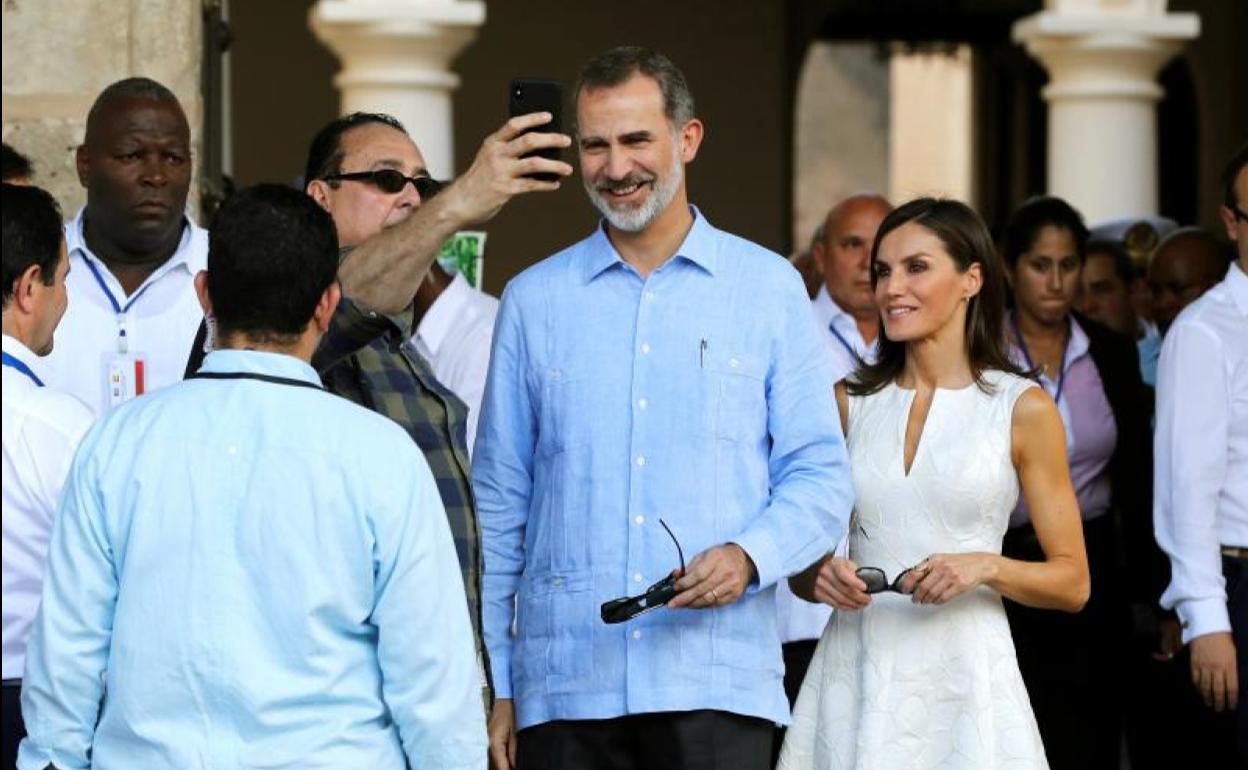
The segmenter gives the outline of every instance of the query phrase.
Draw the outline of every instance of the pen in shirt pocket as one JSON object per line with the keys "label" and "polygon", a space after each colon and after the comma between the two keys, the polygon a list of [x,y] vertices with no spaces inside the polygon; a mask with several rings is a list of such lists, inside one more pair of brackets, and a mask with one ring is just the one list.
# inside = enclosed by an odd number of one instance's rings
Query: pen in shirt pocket
{"label": "pen in shirt pocket", "polygon": [[699,361],[700,368],[704,368],[705,362],[705,356],[707,351],[708,343],[706,338],[702,338],[700,342]]}

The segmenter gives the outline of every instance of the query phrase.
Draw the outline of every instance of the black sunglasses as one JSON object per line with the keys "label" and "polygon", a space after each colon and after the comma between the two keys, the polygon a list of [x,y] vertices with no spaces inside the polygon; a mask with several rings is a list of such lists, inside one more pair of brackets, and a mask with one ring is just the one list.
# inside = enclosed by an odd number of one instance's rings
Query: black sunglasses
{"label": "black sunglasses", "polygon": [[1246,213],[1236,205],[1229,207],[1235,220],[1240,220],[1248,222],[1248,213]]}
{"label": "black sunglasses", "polygon": [[874,567],[861,567],[855,571],[855,576],[862,580],[866,587],[866,594],[876,594],[890,591],[902,594],[901,585],[906,575],[910,573],[913,568],[909,568],[899,573],[893,581],[889,581],[884,570]]}
{"label": "black sunglasses", "polygon": [[445,187],[446,183],[438,181],[426,174],[410,177],[395,169],[380,169],[372,171],[341,173],[325,176],[324,180],[329,182],[344,181],[360,181],[373,185],[385,193],[394,194],[401,192],[409,182],[413,186],[423,201],[433,197]]}
{"label": "black sunglasses", "polygon": [[[636,596],[613,599],[602,604],[600,610],[602,620],[606,623],[613,624],[624,622],[645,613],[662,607],[676,595],[675,583],[676,577],[669,575],[652,585],[643,593]],[[664,521],[660,518],[659,522],[667,532],[676,546],[680,563],[680,574],[684,575],[685,567],[682,550],[679,543]]]}

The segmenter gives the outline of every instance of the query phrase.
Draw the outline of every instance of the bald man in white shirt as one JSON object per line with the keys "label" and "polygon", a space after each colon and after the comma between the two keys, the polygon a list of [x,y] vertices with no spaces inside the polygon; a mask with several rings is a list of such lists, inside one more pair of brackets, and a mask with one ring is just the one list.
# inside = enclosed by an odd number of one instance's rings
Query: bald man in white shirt
{"label": "bald man in white shirt", "polygon": [[43,357],[51,350],[54,331],[67,306],[65,280],[68,264],[59,210],[53,198],[40,188],[3,184],[3,329],[2,410],[3,630],[2,747],[0,767],[13,767],[18,745],[24,733],[19,704],[27,636],[39,602],[46,552],[58,497],[77,445],[93,419],[89,409],[74,397],[44,387]]}
{"label": "bald man in white shirt", "polygon": [[1237,712],[1234,728],[1239,767],[1248,762],[1248,701],[1240,691],[1248,676],[1248,147],[1240,148],[1227,170],[1225,202],[1220,211],[1229,237],[1236,242],[1238,257],[1223,280],[1179,314],[1165,337],[1158,370],[1156,433],[1155,521],[1157,541],[1170,558],[1173,578],[1160,603],[1177,611],[1182,624],[1182,641],[1190,647],[1191,678],[1205,703],[1216,712]]}

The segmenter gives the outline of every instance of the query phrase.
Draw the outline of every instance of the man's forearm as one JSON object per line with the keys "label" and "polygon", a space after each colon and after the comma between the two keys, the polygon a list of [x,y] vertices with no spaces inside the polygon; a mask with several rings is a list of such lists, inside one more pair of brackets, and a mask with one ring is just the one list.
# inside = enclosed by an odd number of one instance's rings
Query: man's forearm
{"label": "man's forearm", "polygon": [[464,223],[454,213],[454,196],[445,193],[423,204],[404,221],[371,237],[348,254],[339,268],[339,278],[344,294],[358,305],[381,314],[399,314],[410,304],[442,246]]}

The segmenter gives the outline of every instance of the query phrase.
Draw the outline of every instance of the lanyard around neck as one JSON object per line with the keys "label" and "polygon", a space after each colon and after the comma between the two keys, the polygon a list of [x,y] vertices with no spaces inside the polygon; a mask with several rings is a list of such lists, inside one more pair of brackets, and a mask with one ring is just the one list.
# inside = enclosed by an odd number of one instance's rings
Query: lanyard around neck
{"label": "lanyard around neck", "polygon": [[3,366],[10,367],[23,374],[33,381],[36,386],[40,387],[44,387],[42,380],[31,370],[29,366],[14,356],[6,352],[2,352],[2,359]]}
{"label": "lanyard around neck", "polygon": [[829,330],[846,350],[849,354],[852,360],[856,360],[861,357],[859,354],[849,342],[834,326],[834,322],[831,322],[827,325]]}
{"label": "lanyard around neck", "polygon": [[124,353],[128,351],[128,343],[126,325],[126,317],[129,311],[143,294],[152,286],[151,282],[145,285],[122,306],[108,287],[93,259],[84,255],[84,261],[92,274],[97,284],[109,302],[117,317],[119,338],[118,343],[119,352]]}
{"label": "lanyard around neck", "polygon": [[[1066,360],[1068,350],[1073,333],[1069,333],[1063,347],[1062,354],[1059,366],[1060,372],[1057,381],[1056,390],[1053,396],[1055,403],[1060,403],[1067,371]],[[1035,369],[1036,366],[1029,352],[1026,341],[1018,327],[1015,314],[1010,314],[1010,323],[1016,339],[1029,369]]]}

